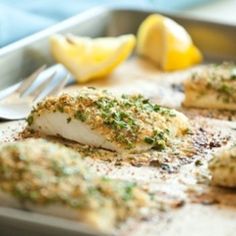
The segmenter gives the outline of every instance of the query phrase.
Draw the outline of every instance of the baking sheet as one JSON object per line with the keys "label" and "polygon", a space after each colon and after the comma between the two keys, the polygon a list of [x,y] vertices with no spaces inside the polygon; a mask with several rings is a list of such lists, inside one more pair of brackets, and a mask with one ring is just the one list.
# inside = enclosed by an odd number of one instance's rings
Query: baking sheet
{"label": "baking sheet", "polygon": [[[196,142],[200,145],[199,149],[206,149],[208,153],[200,152],[175,172],[171,173],[161,170],[155,166],[150,167],[146,166],[140,167],[129,165],[117,166],[113,163],[86,159],[94,169],[99,170],[99,174],[105,174],[109,176],[135,180],[149,185],[156,190],[163,208],[154,209],[153,213],[146,219],[131,220],[119,228],[115,234],[120,235],[191,235],[235,235],[236,229],[236,195],[235,191],[227,191],[220,189],[208,188],[205,183],[196,185],[197,177],[197,172],[204,173],[204,166],[193,168],[196,159],[202,159],[203,163],[207,161],[210,152],[214,151],[217,147],[203,147],[211,142],[203,138],[214,138],[223,143],[230,143],[236,137],[235,128],[235,122],[223,121],[216,119],[210,119],[201,115],[198,111],[184,110],[191,119],[192,124],[199,133]],[[74,18],[51,29],[4,49],[0,53],[0,65],[4,66],[7,62],[9,66],[4,68],[1,75],[7,78],[0,83],[2,87],[12,83],[30,72],[34,66],[47,62],[52,65],[53,61],[48,53],[47,36],[56,31],[70,32],[92,36],[115,35],[126,33],[135,33],[139,24],[148,13],[135,11],[121,10],[108,10],[100,9]],[[132,59],[120,67],[113,75],[100,82],[95,82],[88,84],[111,89],[115,93],[126,92],[130,93],[140,92],[157,102],[162,104],[179,108],[184,95],[180,91],[172,89],[171,84],[178,84],[187,77],[189,72],[184,71],[176,73],[162,74],[147,61]],[[188,29],[197,45],[202,49],[209,61],[216,61],[226,59],[235,61],[236,46],[233,42],[236,31],[234,26],[227,26],[177,17],[173,17]],[[24,127],[24,122],[0,123],[0,141],[11,141],[19,131]],[[21,225],[24,230],[34,230],[39,232],[40,227],[33,226],[31,229],[26,222],[31,220],[38,226],[40,215],[32,220],[31,213],[24,212],[26,219]],[[1,215],[0,225],[6,225],[6,219],[10,222],[14,222],[14,212],[3,209]],[[50,235],[50,227],[57,229],[58,225],[53,224],[53,218],[48,217],[45,233]],[[65,226],[63,235],[71,235],[75,232],[82,234],[83,230],[78,226],[73,233]],[[8,62],[17,60],[18,64]],[[198,33],[203,31],[208,35]],[[75,89],[69,87],[67,91]],[[228,113],[223,118],[227,119]],[[200,128],[206,132],[201,131]]]}
{"label": "baking sheet", "polygon": [[[20,80],[30,74],[37,68],[43,64],[53,65],[54,63],[49,51],[48,37],[55,32],[66,33],[71,33],[80,35],[84,35],[92,37],[111,36],[115,36],[127,33],[136,33],[139,25],[147,16],[154,12],[140,11],[141,10],[95,8],[80,14],[65,21],[38,33],[5,47],[0,50],[0,65],[1,69],[0,74],[1,78],[5,78],[0,80],[0,90]],[[220,61],[224,60],[236,61],[236,46],[235,42],[236,34],[235,25],[210,22],[202,20],[170,14],[165,14],[178,22],[185,27],[190,34],[196,44],[204,54],[206,60],[211,61]]]}

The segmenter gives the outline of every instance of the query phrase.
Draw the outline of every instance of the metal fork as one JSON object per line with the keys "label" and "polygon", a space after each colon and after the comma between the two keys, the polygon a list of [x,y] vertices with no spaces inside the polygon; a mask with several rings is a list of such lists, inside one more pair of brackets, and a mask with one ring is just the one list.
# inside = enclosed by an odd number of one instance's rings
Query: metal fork
{"label": "metal fork", "polygon": [[26,118],[29,114],[34,104],[45,97],[51,95],[57,95],[66,84],[69,77],[67,74],[64,78],[60,80],[56,80],[54,86],[52,86],[48,92],[45,91],[49,89],[49,86],[56,75],[57,71],[54,71],[48,76],[39,84],[34,84],[41,73],[45,70],[46,66],[44,65],[31,74],[30,76],[21,82],[18,86],[16,85],[12,86],[12,88],[16,87],[13,92],[0,98],[0,119],[5,120],[17,120]]}

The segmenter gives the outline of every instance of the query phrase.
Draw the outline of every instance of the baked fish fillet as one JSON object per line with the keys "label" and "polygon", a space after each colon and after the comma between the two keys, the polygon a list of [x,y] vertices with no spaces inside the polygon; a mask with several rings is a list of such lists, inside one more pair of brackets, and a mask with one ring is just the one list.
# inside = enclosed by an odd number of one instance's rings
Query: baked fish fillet
{"label": "baked fish fillet", "polygon": [[193,73],[190,78],[186,81],[184,85],[185,89],[185,99],[183,105],[187,107],[220,109],[236,110],[236,67],[234,64],[224,63],[220,65],[208,65],[198,72]]}
{"label": "baked fish fillet", "polygon": [[100,147],[111,150],[120,152],[125,151],[130,151],[139,152],[154,148],[160,151],[170,144],[170,140],[183,135],[188,131],[189,125],[187,117],[181,113],[173,109],[164,108],[152,103],[147,99],[140,95],[131,96],[125,95],[116,97],[105,91],[85,88],[80,90],[77,95],[64,94],[59,97],[50,97],[38,104],[27,119],[29,129],[48,135],[58,136],[84,144]]}
{"label": "baked fish fillet", "polygon": [[234,146],[226,148],[222,150],[220,150],[215,154],[213,158],[209,163],[209,169],[212,176],[211,180],[213,185],[216,185],[226,187],[236,187],[236,147],[234,144]]}
{"label": "baked fish fillet", "polygon": [[69,218],[83,222],[104,231],[109,231],[118,223],[138,213],[139,209],[148,205],[150,200],[149,195],[139,188],[134,183],[118,180],[114,180],[104,177],[97,176],[90,171],[83,161],[78,153],[68,148],[39,139],[26,139],[28,140],[0,145],[0,205],[28,209],[33,211]]}

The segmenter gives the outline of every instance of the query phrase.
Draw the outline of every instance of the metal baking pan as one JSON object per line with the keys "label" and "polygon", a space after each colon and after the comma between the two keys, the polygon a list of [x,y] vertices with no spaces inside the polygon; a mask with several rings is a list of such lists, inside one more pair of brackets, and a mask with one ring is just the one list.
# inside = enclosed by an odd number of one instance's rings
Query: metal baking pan
{"label": "metal baking pan", "polygon": [[93,235],[101,236],[105,236],[108,234],[102,234],[95,231],[78,222],[68,220],[34,213],[10,208],[0,207],[0,235],[3,236],[95,236]]}
{"label": "metal baking pan", "polygon": [[[80,35],[84,35],[93,37],[106,36],[115,36],[127,33],[136,33],[138,27],[145,17],[153,12],[142,11],[138,10],[127,10],[96,8],[78,15],[45,30],[5,47],[5,48],[0,49],[0,78],[0,90],[18,81],[31,73],[37,68],[43,64],[53,65],[54,63],[49,51],[48,38],[51,34],[58,32],[63,33],[68,33],[68,32]],[[225,60],[236,61],[236,46],[235,42],[236,36],[236,25],[223,24],[205,21],[184,16],[165,14],[175,20],[185,27],[192,37],[195,43],[204,54],[206,60],[215,62]]]}
{"label": "metal baking pan", "polygon": [[[50,55],[48,41],[48,37],[52,34],[57,32],[64,33],[71,33],[93,37],[110,36],[114,36],[129,33],[136,33],[139,25],[150,12],[137,10],[111,9],[97,8],[83,13],[36,34],[19,41],[4,48],[0,49],[0,90],[19,81],[34,71],[35,69],[43,64],[53,65],[55,63]],[[19,235],[38,235],[42,236],[47,235],[65,235],[69,236],[76,235],[101,235],[76,222],[14,209],[0,208],[0,236]],[[209,22],[191,18],[174,15],[165,14],[178,22],[185,27],[192,37],[195,43],[204,54],[206,61],[210,61],[215,62],[225,60],[236,61],[236,46],[235,42],[236,36],[236,26],[232,25]]]}

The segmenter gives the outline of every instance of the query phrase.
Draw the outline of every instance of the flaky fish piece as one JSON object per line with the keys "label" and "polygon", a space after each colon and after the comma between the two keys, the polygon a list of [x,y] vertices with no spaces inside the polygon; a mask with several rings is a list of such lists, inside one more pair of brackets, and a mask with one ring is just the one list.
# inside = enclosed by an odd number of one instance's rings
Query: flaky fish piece
{"label": "flaky fish piece", "polygon": [[197,72],[193,73],[190,78],[186,81],[184,85],[185,91],[185,99],[183,103],[184,107],[206,108],[213,109],[219,109],[236,110],[236,66],[231,63],[225,63],[218,65],[208,65],[203,68]]}
{"label": "flaky fish piece", "polygon": [[215,154],[209,163],[209,168],[212,178],[211,180],[213,185],[216,185],[224,187],[236,187],[236,145],[235,145],[231,147],[227,147],[220,150]]}
{"label": "flaky fish piece", "polygon": [[81,221],[103,231],[109,231],[120,222],[138,213],[141,208],[149,205],[150,201],[149,195],[132,182],[110,179],[106,177],[98,176],[91,172],[77,152],[61,145],[55,144],[42,139],[28,139],[26,140],[0,145],[0,205],[28,209],[33,211],[72,219]]}
{"label": "flaky fish piece", "polygon": [[140,95],[124,95],[116,97],[106,91],[88,88],[83,88],[75,95],[64,94],[58,97],[50,97],[38,104],[27,119],[29,129],[48,135],[58,136],[84,144],[103,148],[119,152],[129,151],[130,152],[140,152],[154,148],[158,150],[163,150],[170,144],[170,140],[184,135],[189,129],[189,125],[187,117],[181,113],[173,109],[165,108],[151,102],[147,99]]}

